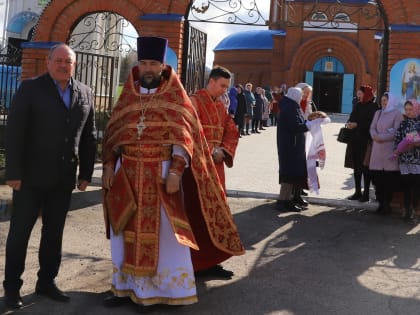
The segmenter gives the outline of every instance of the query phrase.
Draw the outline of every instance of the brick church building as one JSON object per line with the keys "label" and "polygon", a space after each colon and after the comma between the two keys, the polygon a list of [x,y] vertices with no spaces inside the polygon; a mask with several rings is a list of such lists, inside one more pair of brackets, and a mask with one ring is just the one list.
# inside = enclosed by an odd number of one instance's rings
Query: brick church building
{"label": "brick church building", "polygon": [[[232,70],[237,82],[250,81],[257,85],[279,85],[283,83],[290,85],[303,81],[311,83],[318,94],[315,100],[327,111],[347,113],[351,108],[351,101],[355,88],[363,83],[369,83],[380,91],[396,89],[400,90],[401,73],[406,70],[408,62],[413,69],[419,67],[420,45],[420,8],[418,0],[316,0],[272,0],[268,23],[269,29],[235,34],[221,41],[215,50],[215,63],[223,65]],[[31,42],[23,48],[22,75],[23,79],[45,72],[45,58],[53,42],[68,42],[73,30],[83,17],[96,12],[113,12],[122,16],[131,23],[139,34],[145,36],[159,36],[168,38],[170,48],[176,54],[179,75],[184,76],[185,53],[189,50],[184,40],[186,17],[194,4],[211,5],[213,1],[167,0],[154,1],[138,0],[120,0],[117,5],[112,1],[84,0],[50,0],[41,14]],[[189,41],[193,47],[196,38]],[[398,78],[395,84],[391,81]]]}
{"label": "brick church building", "polygon": [[[348,0],[340,2],[328,0],[314,1],[296,0],[292,2],[282,1],[271,1],[271,7],[268,30],[255,30],[239,32],[231,35],[221,41],[215,48],[215,64],[226,66],[235,74],[235,81],[239,83],[251,82],[261,86],[279,86],[284,83],[288,86],[304,81],[314,86],[314,101],[323,111],[349,113],[352,107],[352,99],[356,88],[363,83],[369,84],[379,91],[388,89],[387,83],[388,63],[391,67],[401,53],[414,58],[419,57],[419,35],[420,29],[419,18],[415,19],[412,11],[419,11],[419,1],[411,1],[384,1]],[[401,43],[413,34],[412,43]],[[402,16],[398,17],[397,12],[403,13],[408,19],[404,22]],[[393,11],[398,7],[397,2],[401,5],[400,11]],[[391,16],[386,16],[387,12],[392,12]],[[402,37],[398,36],[401,32],[405,33]],[[404,51],[397,52],[398,48]]]}

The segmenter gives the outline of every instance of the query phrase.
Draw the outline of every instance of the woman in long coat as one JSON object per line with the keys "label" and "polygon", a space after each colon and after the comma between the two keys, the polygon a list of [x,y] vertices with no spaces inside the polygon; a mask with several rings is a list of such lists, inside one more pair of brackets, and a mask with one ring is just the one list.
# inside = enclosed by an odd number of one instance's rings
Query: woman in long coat
{"label": "woman in long coat", "polygon": [[396,108],[397,98],[390,94],[384,94],[381,98],[381,109],[376,112],[370,127],[370,134],[372,138],[372,151],[370,159],[369,168],[372,173],[373,181],[375,188],[376,198],[379,204],[376,212],[379,214],[390,212],[390,203],[392,199],[393,192],[400,181],[400,176],[398,160],[388,158],[393,155],[395,135],[399,127],[403,117],[401,112]]}
{"label": "woman in long coat", "polygon": [[302,89],[293,87],[288,90],[286,97],[285,95],[279,103],[279,109],[280,113],[278,117],[277,132],[277,143],[279,163],[279,182],[281,186],[278,208],[281,211],[299,211],[302,210],[294,204],[291,198],[293,189],[307,188],[307,176],[305,146],[305,137],[304,133],[309,130],[303,116],[299,105],[302,95]]}
{"label": "woman in long coat", "polygon": [[254,92],[255,103],[255,107],[253,108],[252,127],[252,132],[255,133],[260,133],[258,130],[260,125],[261,127],[262,125],[262,119],[264,103],[263,96],[263,90],[261,87],[257,87],[255,94]]}
{"label": "woman in long coat", "polygon": [[246,109],[246,102],[243,85],[239,84],[237,86],[236,84],[237,97],[236,95],[237,101],[237,106],[234,118],[235,123],[238,127],[239,133],[240,131],[240,136],[245,135],[244,128],[244,124]]}
{"label": "woman in long coat", "polygon": [[[363,162],[365,158],[368,145],[371,140],[370,131],[370,126],[378,106],[374,101],[373,89],[368,85],[363,85],[357,90],[358,100],[351,113],[346,127],[354,130],[352,139],[348,145],[347,144],[344,167],[353,168],[354,172],[355,193],[351,196],[347,198],[350,200],[358,200],[361,202],[365,202],[369,200],[369,190],[371,179],[371,175],[368,166],[364,166]],[[363,175],[364,185],[364,190],[362,195],[361,184],[362,175]]]}

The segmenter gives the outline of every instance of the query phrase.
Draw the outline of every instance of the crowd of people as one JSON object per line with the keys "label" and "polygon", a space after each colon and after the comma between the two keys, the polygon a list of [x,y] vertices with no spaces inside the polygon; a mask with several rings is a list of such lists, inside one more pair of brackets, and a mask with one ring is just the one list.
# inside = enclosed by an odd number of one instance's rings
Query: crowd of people
{"label": "crowd of people", "polygon": [[[345,163],[345,167],[353,168],[354,172],[355,193],[347,199],[365,202],[370,200],[369,190],[371,181],[374,186],[376,200],[378,203],[377,214],[391,213],[391,203],[396,192],[403,192],[403,218],[410,222],[417,223],[416,212],[419,201],[418,192],[420,188],[420,144],[418,134],[420,129],[419,104],[416,99],[409,99],[404,101],[404,114],[398,107],[398,99],[388,92],[381,96],[379,106],[376,102],[372,87],[364,85],[357,90],[357,99],[346,125],[352,132],[351,139],[347,146]],[[361,188],[362,183],[363,176],[363,193]]]}
{"label": "crowd of people", "polygon": [[278,91],[271,91],[270,87],[256,87],[254,92],[252,83],[246,83],[245,87],[241,84],[237,84],[229,89],[228,96],[223,99],[227,100],[226,105],[230,114],[233,118],[239,132],[239,137],[246,136],[253,134],[260,134],[264,127],[275,126],[277,122],[277,107],[278,100],[274,99],[274,94]]}

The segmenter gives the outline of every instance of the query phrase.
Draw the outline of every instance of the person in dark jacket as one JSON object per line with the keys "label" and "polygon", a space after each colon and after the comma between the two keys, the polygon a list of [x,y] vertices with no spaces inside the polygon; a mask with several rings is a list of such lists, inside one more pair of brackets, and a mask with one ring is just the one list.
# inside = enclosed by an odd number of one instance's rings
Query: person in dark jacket
{"label": "person in dark jacket", "polygon": [[261,87],[257,87],[255,93],[254,92],[255,103],[255,107],[253,108],[252,123],[251,122],[252,129],[251,133],[261,133],[258,131],[259,126],[262,126],[262,117],[264,104],[263,95],[263,90]]}
{"label": "person in dark jacket", "polygon": [[238,127],[239,133],[240,131],[240,136],[245,135],[244,128],[244,124],[246,109],[246,103],[243,86],[241,84],[237,84],[239,85],[236,85],[237,97],[237,106],[234,118],[235,123]]}
{"label": "person in dark jacket", "polygon": [[246,135],[250,135],[249,131],[250,123],[253,117],[253,112],[255,105],[256,100],[255,99],[254,94],[252,90],[253,85],[250,83],[246,83],[244,92],[246,103],[246,110],[244,123],[245,125],[245,133]]}
{"label": "person in dark jacket", "polygon": [[297,212],[303,209],[293,202],[292,197],[293,190],[307,188],[307,176],[305,146],[305,137],[304,133],[310,129],[312,121],[305,121],[299,105],[302,97],[302,91],[300,88],[292,87],[288,91],[285,97],[282,98],[279,104],[279,111],[277,129],[277,144],[279,163],[279,183],[281,184],[280,195],[278,203],[278,210],[283,211],[292,211]]}
{"label": "person in dark jacket", "polygon": [[[354,172],[355,193],[347,199],[351,200],[357,200],[361,202],[365,202],[369,201],[369,191],[371,180],[371,174],[367,165],[363,165],[366,155],[369,143],[372,141],[370,133],[370,126],[376,111],[378,110],[378,105],[374,101],[373,89],[368,85],[363,85],[357,91],[358,101],[355,105],[346,124],[347,128],[353,129],[353,136],[346,149],[345,162],[344,166],[348,168],[353,168]],[[363,195],[361,188],[361,182],[362,176],[363,174],[364,188]]]}
{"label": "person in dark jacket", "polygon": [[66,44],[58,44],[51,49],[47,61],[48,72],[36,78],[23,81],[13,99],[6,131],[6,184],[13,188],[13,211],[6,246],[5,278],[3,283],[6,307],[19,308],[24,304],[19,292],[23,283],[21,276],[24,271],[27,248],[31,232],[40,212],[42,217],[42,232],[39,253],[39,269],[35,292],[61,302],[69,301],[69,297],[57,287],[54,280],[58,273],[61,261],[62,239],[66,216],[69,209],[72,192],[76,185],[76,170],[79,165],[78,189],[84,191],[91,180],[96,154],[96,133],[95,129],[93,96],[90,88],[72,78],[75,69],[76,57],[74,51]]}

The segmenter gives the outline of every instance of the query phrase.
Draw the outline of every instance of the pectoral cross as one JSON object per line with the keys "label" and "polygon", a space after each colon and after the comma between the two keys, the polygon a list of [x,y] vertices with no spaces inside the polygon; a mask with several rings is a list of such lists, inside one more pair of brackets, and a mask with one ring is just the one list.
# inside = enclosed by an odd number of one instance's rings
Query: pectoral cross
{"label": "pectoral cross", "polygon": [[144,130],[147,127],[144,121],[145,121],[145,116],[143,115],[141,115],[138,124],[136,125],[137,129],[138,139],[140,138]]}

